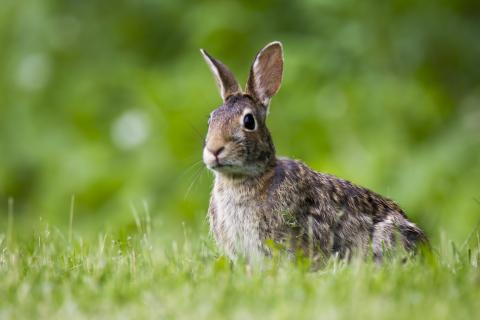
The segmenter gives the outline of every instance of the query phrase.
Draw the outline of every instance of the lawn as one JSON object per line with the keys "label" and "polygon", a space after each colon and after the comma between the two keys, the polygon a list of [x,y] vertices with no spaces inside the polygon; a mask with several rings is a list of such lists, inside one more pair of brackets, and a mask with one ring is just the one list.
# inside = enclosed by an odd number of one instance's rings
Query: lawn
{"label": "lawn", "polygon": [[224,319],[296,319],[300,318],[343,319],[474,319],[480,312],[480,233],[473,233],[462,245],[443,239],[435,246],[432,254],[424,254],[404,263],[393,259],[380,266],[366,261],[352,261],[348,263],[334,259],[330,260],[325,268],[314,272],[309,271],[307,261],[288,261],[280,256],[268,260],[259,268],[251,269],[241,262],[233,265],[218,253],[210,237],[206,235],[201,236],[185,231],[183,238],[177,241],[164,239],[158,235],[163,232],[139,221],[137,230],[128,234],[113,234],[103,233],[85,240],[71,231],[64,232],[43,223],[32,236],[17,235],[10,228],[0,238],[0,319],[123,319],[159,318]]}

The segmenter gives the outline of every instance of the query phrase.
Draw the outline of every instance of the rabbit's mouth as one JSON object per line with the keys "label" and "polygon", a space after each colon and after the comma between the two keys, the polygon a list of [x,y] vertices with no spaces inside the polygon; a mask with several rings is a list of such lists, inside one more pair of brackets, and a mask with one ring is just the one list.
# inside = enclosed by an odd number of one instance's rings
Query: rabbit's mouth
{"label": "rabbit's mouth", "polygon": [[[203,160],[205,164],[209,169],[217,171],[220,171],[225,168],[231,167],[231,164],[226,161],[224,147],[221,148],[215,152],[211,152],[208,148],[204,148],[203,155]],[[224,153],[221,156],[220,153]]]}
{"label": "rabbit's mouth", "polygon": [[210,151],[206,148],[204,148],[203,157],[203,161],[207,168],[217,173],[229,175],[250,175],[258,173],[258,169],[256,166],[252,167],[246,164],[244,160],[235,153],[230,150],[226,149],[222,149],[223,151],[215,153]]}
{"label": "rabbit's mouth", "polygon": [[220,174],[230,176],[253,176],[258,174],[259,172],[258,168],[254,166],[253,167],[249,166],[245,166],[244,164],[238,163],[225,163],[220,161],[206,165],[208,169]]}
{"label": "rabbit's mouth", "polygon": [[214,159],[208,159],[212,161],[204,161],[207,168],[213,171],[220,173],[227,173],[225,174],[233,173],[237,174],[242,173],[244,171],[241,165],[228,162],[224,159],[218,158]]}
{"label": "rabbit's mouth", "polygon": [[225,164],[217,163],[210,167],[212,170],[216,170],[221,171],[222,169],[229,168],[233,167],[233,166],[229,164]]}
{"label": "rabbit's mouth", "polygon": [[217,171],[229,171],[233,168],[235,168],[235,166],[231,164],[227,163],[222,163],[221,160],[217,159],[216,159],[214,163],[212,163],[206,164],[207,167],[212,170]]}

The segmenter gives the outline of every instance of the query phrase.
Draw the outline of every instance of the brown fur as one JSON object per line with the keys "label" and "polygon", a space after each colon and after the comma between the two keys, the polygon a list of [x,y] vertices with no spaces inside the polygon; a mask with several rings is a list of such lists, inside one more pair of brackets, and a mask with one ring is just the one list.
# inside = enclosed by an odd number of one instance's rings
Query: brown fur
{"label": "brown fur", "polygon": [[[204,151],[204,162],[215,174],[215,182],[210,202],[209,219],[213,234],[218,244],[230,258],[244,257],[251,262],[258,261],[272,252],[268,242],[272,241],[293,255],[300,253],[319,262],[332,255],[344,257],[371,252],[380,261],[386,249],[395,247],[397,237],[407,251],[415,249],[419,243],[427,243],[425,235],[418,227],[408,220],[404,212],[396,203],[369,190],[333,176],[314,171],[300,161],[276,157],[273,142],[265,123],[269,101],[279,88],[283,66],[282,46],[274,42],[259,52],[253,65],[247,87],[247,93],[237,93],[226,96],[223,105],[211,113]],[[228,80],[218,87],[225,92],[234,92],[239,83],[232,83],[233,76],[222,63],[222,72],[212,70],[218,81],[222,82],[219,73],[229,73]],[[248,130],[241,124],[246,114],[254,116],[256,126],[254,130]]]}

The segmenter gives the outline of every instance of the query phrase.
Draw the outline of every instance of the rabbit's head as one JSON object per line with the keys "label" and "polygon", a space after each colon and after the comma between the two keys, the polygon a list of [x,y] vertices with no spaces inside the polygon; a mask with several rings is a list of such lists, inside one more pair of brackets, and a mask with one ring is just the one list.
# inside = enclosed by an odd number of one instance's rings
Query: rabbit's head
{"label": "rabbit's head", "polygon": [[208,168],[218,173],[230,176],[255,176],[264,172],[275,160],[275,151],[271,136],[266,126],[266,118],[270,100],[280,87],[283,69],[283,55],[281,42],[272,42],[263,48],[257,55],[251,68],[245,91],[241,89],[234,76],[224,64],[212,57],[205,50],[201,51],[215,78],[223,100],[223,104],[211,113],[209,119],[209,126],[203,151],[203,160]]}

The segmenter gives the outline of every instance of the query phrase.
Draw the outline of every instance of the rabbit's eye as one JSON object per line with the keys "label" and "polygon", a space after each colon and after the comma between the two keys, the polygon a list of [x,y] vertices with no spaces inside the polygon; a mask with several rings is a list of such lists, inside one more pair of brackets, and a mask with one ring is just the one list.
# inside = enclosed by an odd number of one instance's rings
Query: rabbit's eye
{"label": "rabbit's eye", "polygon": [[256,125],[255,120],[252,114],[249,113],[244,116],[243,121],[244,128],[248,130],[255,130]]}

